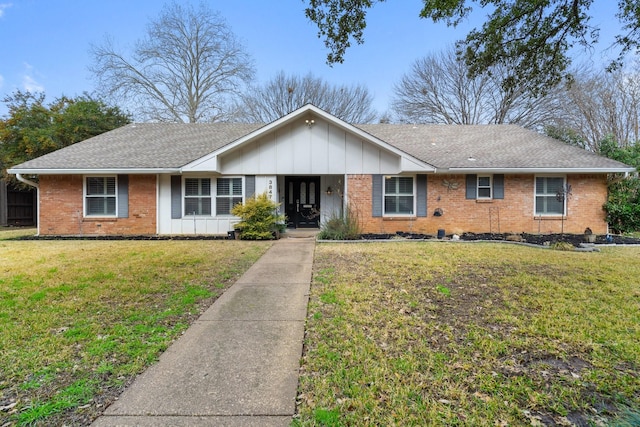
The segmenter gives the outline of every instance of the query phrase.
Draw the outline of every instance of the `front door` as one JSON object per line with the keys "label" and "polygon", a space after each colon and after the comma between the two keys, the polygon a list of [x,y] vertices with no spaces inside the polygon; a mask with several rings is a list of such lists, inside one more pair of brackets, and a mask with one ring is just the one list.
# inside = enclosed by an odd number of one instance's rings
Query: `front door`
{"label": "front door", "polygon": [[287,226],[290,228],[319,228],[320,218],[320,177],[296,177],[290,176],[285,178],[285,213],[287,217]]}

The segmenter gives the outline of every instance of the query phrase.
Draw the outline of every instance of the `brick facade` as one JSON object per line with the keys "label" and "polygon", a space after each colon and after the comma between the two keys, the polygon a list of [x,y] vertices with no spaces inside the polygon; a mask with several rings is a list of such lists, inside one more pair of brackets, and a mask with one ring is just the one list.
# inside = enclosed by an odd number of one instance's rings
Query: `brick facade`
{"label": "brick facade", "polygon": [[[444,229],[447,234],[469,232],[482,233],[487,232],[540,233],[545,234],[562,232],[562,222],[560,217],[542,218],[534,215],[534,175],[504,175],[504,199],[483,200],[465,199],[465,175],[436,175],[427,175],[427,217],[372,217],[372,175],[349,175],[346,187],[351,209],[358,217],[364,233],[386,234],[401,231],[436,235],[439,229]],[[83,175],[41,175],[40,180],[40,235],[51,235],[91,236],[98,235],[153,235],[157,233],[157,183],[155,175],[129,175],[128,194],[129,218],[84,218],[83,213]],[[602,207],[607,197],[606,175],[589,175],[567,175],[567,183],[572,186],[572,194],[567,203],[568,213],[564,220],[564,233],[582,234],[588,226],[596,235],[608,232]],[[434,216],[435,209],[443,211],[441,216]]]}
{"label": "brick facade", "polygon": [[[349,175],[347,185],[350,207],[358,216],[364,232],[380,234],[394,233],[398,231],[420,233],[436,235],[439,229],[444,229],[447,234],[468,232],[483,233],[487,232],[502,233],[560,233],[563,226],[560,217],[540,217],[534,215],[534,197],[535,175],[504,175],[504,199],[482,200],[466,199],[465,184],[465,175],[427,175],[427,217],[372,217],[372,175]],[[567,182],[572,188],[572,193],[567,202],[567,214],[564,220],[564,233],[582,234],[588,226],[595,234],[604,234],[608,231],[603,207],[607,197],[607,188],[606,175],[597,175],[567,175]],[[442,210],[442,216],[434,216],[434,211],[438,208]]]}
{"label": "brick facade", "polygon": [[156,234],[156,175],[129,175],[128,194],[129,218],[84,218],[83,213],[83,175],[41,175],[39,187],[40,203],[40,235],[70,235],[74,236],[93,235],[149,235]]}

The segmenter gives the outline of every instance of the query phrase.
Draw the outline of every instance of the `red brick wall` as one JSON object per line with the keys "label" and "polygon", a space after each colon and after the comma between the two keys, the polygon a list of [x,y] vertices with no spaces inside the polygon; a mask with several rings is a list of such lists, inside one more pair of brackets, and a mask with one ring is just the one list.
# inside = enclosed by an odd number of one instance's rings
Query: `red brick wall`
{"label": "red brick wall", "polygon": [[40,200],[40,235],[145,235],[156,234],[156,175],[129,175],[129,218],[83,218],[83,175],[41,175],[40,180],[39,196]]}
{"label": "red brick wall", "polygon": [[[469,232],[482,233],[486,232],[541,233],[545,234],[562,232],[562,222],[560,217],[541,218],[534,216],[534,175],[506,175],[504,181],[504,198],[487,201],[469,200],[465,199],[465,175],[427,175],[427,217],[422,218],[388,217],[376,218],[372,217],[371,188],[372,180],[371,175],[349,175],[347,189],[351,208],[358,213],[364,233],[394,233],[398,231],[431,234],[435,235],[439,229],[445,229],[447,234]],[[607,188],[606,175],[567,175],[567,183],[572,186],[572,194],[567,203],[568,213],[564,220],[564,233],[582,234],[588,226],[595,234],[604,234],[608,230],[602,205],[606,202]],[[432,214],[439,207],[443,212],[443,216],[437,217]]]}

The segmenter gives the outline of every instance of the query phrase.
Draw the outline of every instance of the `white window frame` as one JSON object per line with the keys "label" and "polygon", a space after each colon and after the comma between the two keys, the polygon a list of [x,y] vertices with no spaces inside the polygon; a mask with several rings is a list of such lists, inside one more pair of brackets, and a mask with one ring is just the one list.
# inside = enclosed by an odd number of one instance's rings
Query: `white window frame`
{"label": "white window frame", "polygon": [[[493,199],[493,175],[477,175],[476,180],[476,199],[481,200],[489,200]],[[480,183],[480,179],[482,178],[488,178],[489,180],[489,185],[487,186],[481,186]],[[480,196],[480,189],[486,189],[488,188],[489,190],[489,196]]]}
{"label": "white window frame", "polygon": [[[218,198],[224,198],[231,199],[238,198],[241,200],[237,203],[244,203],[245,199],[245,182],[243,176],[224,176],[220,177],[217,177],[215,181],[215,192],[212,215],[225,217],[234,216],[230,213],[218,213]],[[218,180],[228,179],[231,180],[236,179],[240,179],[240,195],[228,194],[230,195],[218,195]],[[230,186],[231,190],[234,186]]]}
{"label": "white window frame", "polygon": [[[388,175],[383,177],[382,190],[382,208],[384,217],[416,217],[416,175]],[[394,178],[410,178],[412,181],[412,191],[411,195],[412,201],[412,207],[410,213],[402,213],[396,212],[388,213],[386,209],[386,200],[387,196],[399,198],[405,196],[405,197],[409,195],[408,193],[390,193],[387,195],[387,179],[391,179]]]}
{"label": "white window frame", "polygon": [[[183,210],[184,216],[199,217],[211,217],[213,210],[213,190],[212,192],[213,179],[210,177],[192,176],[194,177],[185,177],[182,182],[183,190]],[[200,200],[200,206],[203,199],[207,199],[208,197],[210,204],[209,208],[211,212],[208,214],[187,212],[186,210],[187,200],[189,199],[193,200],[197,199]],[[199,181],[198,187],[201,188],[201,180],[209,180],[209,194],[187,195],[187,181],[192,179],[200,180]]]}
{"label": "white window frame", "polygon": [[567,213],[567,198],[566,196],[563,202],[563,213],[551,212],[553,213],[545,212],[538,212],[537,207],[537,199],[539,196],[542,197],[556,198],[557,193],[544,193],[538,194],[538,178],[542,178],[546,179],[551,178],[559,178],[563,180],[562,184],[566,189],[567,181],[567,175],[534,175],[534,190],[533,195],[534,199],[533,204],[533,213],[535,217],[565,217]]}
{"label": "white window frame", "polygon": [[[83,218],[117,218],[118,210],[118,180],[117,175],[85,175],[83,178]],[[89,198],[115,198],[115,208],[113,213],[90,214],[87,212],[88,206],[87,202]],[[100,178],[105,179],[114,178],[114,194],[112,195],[107,193],[101,194],[89,195],[87,181],[91,178]]]}

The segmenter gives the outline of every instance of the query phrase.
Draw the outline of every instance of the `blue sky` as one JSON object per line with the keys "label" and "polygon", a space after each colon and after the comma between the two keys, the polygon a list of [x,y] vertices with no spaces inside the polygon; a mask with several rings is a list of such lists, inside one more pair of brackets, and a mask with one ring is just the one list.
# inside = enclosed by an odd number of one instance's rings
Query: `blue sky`
{"label": "blue sky", "polygon": [[[393,86],[407,72],[416,59],[450,46],[475,26],[471,21],[454,29],[417,17],[423,0],[395,0],[377,5],[369,12],[364,45],[354,46],[347,52],[345,63],[329,67],[325,62],[327,52],[321,39],[317,39],[317,28],[304,17],[305,3],[301,0],[208,0],[207,4],[222,14],[255,61],[258,82],[265,82],[282,70],[290,74],[303,75],[311,72],[333,84],[361,84],[366,86],[374,98],[374,107],[381,113],[387,110],[392,96]],[[158,16],[164,2],[159,0],[0,0],[0,98],[17,90],[44,91],[49,101],[62,95],[73,97],[95,89],[88,68],[91,64],[90,45],[101,43],[108,34],[125,50],[144,35],[147,23]],[[604,39],[610,39],[610,31],[617,31],[618,26],[614,16],[616,2],[596,0],[593,24],[602,26]],[[6,108],[0,104],[0,116],[6,114]],[[482,17],[482,11],[475,13],[475,20]]]}

